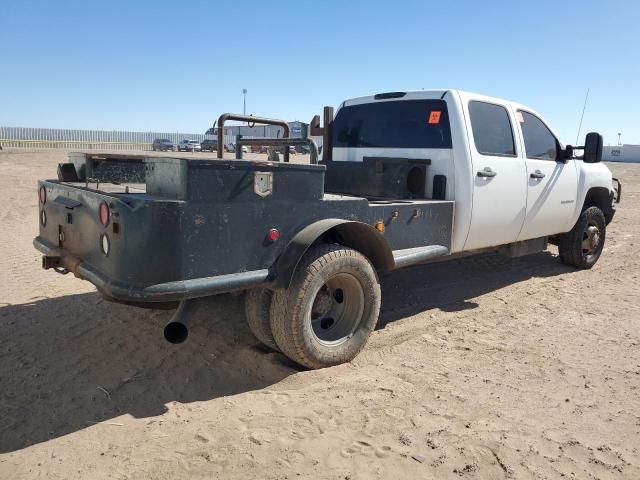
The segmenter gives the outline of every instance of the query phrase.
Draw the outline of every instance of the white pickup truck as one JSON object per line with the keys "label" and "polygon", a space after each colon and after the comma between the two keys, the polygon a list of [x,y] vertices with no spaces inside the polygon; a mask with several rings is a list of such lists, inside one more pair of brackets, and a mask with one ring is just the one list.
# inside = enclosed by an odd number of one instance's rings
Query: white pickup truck
{"label": "white pickup truck", "polygon": [[[431,160],[426,176],[426,198],[433,198],[434,179],[439,175],[446,177],[446,193],[442,199],[455,201],[455,217],[452,235],[451,253],[487,248],[542,237],[554,237],[561,245],[561,259],[580,268],[590,268],[598,259],[604,242],[606,226],[614,216],[616,188],[610,170],[601,163],[602,139],[596,134],[589,135],[590,149],[585,158],[573,156],[573,148],[565,148],[551,128],[534,109],[515,102],[457,90],[437,90],[433,91],[395,92],[351,99],[342,103],[334,121],[333,161],[361,162],[367,157],[396,157]],[[584,244],[570,244],[567,239],[584,234]],[[578,246],[583,246],[584,255],[580,255]],[[585,225],[587,230],[578,232]]]}
{"label": "white pickup truck", "polygon": [[317,115],[310,124],[310,136],[323,136],[322,161],[318,162],[318,149],[311,139],[288,138],[288,124],[279,120],[224,114],[218,119],[220,144],[225,119],[281,125],[284,139],[238,139],[237,158],[248,145],[284,146],[307,144],[311,152],[311,165],[292,164],[285,162],[224,160],[222,148],[216,152],[220,160],[158,157],[136,159],[80,158],[59,166],[58,179],[39,182],[40,233],[33,243],[43,254],[43,267],[89,280],[109,300],[150,308],[169,305],[180,306],[163,333],[172,344],[186,341],[195,298],[244,289],[247,323],[259,341],[307,367],[320,368],[351,360],[363,348],[378,319],[380,304],[379,272],[492,250],[515,257],[544,250],[549,242],[558,244],[560,260],[581,269],[591,268],[602,254],[607,228],[620,198],[621,186],[602,161],[602,136],[590,132],[583,147],[563,146],[541,116],[530,108],[513,102],[455,90],[390,92],[345,101],[335,114],[325,106],[323,127]]}

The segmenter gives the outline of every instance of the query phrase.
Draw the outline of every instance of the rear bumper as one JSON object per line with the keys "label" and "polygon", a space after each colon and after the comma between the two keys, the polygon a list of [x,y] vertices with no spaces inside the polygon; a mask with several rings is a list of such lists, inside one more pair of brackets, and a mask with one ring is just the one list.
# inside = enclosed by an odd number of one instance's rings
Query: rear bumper
{"label": "rear bumper", "polygon": [[142,287],[115,281],[85,262],[62,249],[53,246],[39,237],[35,237],[33,244],[35,248],[44,254],[43,269],[53,268],[62,273],[71,272],[77,277],[91,282],[104,295],[117,301],[130,302],[172,302],[224,293],[263,286],[269,283],[269,271],[266,269],[209,277],[154,284]]}

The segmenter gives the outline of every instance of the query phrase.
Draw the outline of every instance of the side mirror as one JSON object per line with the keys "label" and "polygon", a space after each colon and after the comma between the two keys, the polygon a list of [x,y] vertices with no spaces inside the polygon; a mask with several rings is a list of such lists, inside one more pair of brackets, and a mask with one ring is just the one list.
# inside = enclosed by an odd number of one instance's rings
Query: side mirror
{"label": "side mirror", "polygon": [[560,161],[564,163],[567,163],[567,161],[573,158],[574,154],[574,147],[571,145],[566,145],[564,149],[560,149],[559,148],[557,161]]}
{"label": "side mirror", "polygon": [[589,132],[586,136],[583,161],[586,163],[596,163],[601,162],[602,158],[603,148],[603,136],[596,132]]}

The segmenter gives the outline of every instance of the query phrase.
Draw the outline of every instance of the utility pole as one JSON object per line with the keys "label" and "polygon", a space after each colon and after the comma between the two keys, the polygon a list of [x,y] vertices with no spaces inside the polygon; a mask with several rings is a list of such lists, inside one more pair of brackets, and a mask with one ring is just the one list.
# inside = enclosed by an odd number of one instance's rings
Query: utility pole
{"label": "utility pole", "polygon": [[243,115],[246,115],[246,99],[247,89],[243,89],[242,91],[243,95]]}
{"label": "utility pole", "polygon": [[618,146],[621,146],[622,145],[621,140],[621,135],[623,134],[619,133],[618,134]]}

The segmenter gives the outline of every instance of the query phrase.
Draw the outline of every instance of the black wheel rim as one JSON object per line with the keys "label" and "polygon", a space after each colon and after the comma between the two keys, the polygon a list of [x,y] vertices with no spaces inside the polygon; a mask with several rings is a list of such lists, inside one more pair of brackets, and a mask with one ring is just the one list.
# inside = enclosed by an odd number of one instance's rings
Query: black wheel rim
{"label": "black wheel rim", "polygon": [[334,346],[339,345],[349,340],[357,329],[363,318],[365,307],[365,296],[362,286],[356,277],[348,273],[340,273],[335,275],[319,288],[314,297],[313,305],[309,314],[309,319],[312,331],[317,341],[326,346]]}

